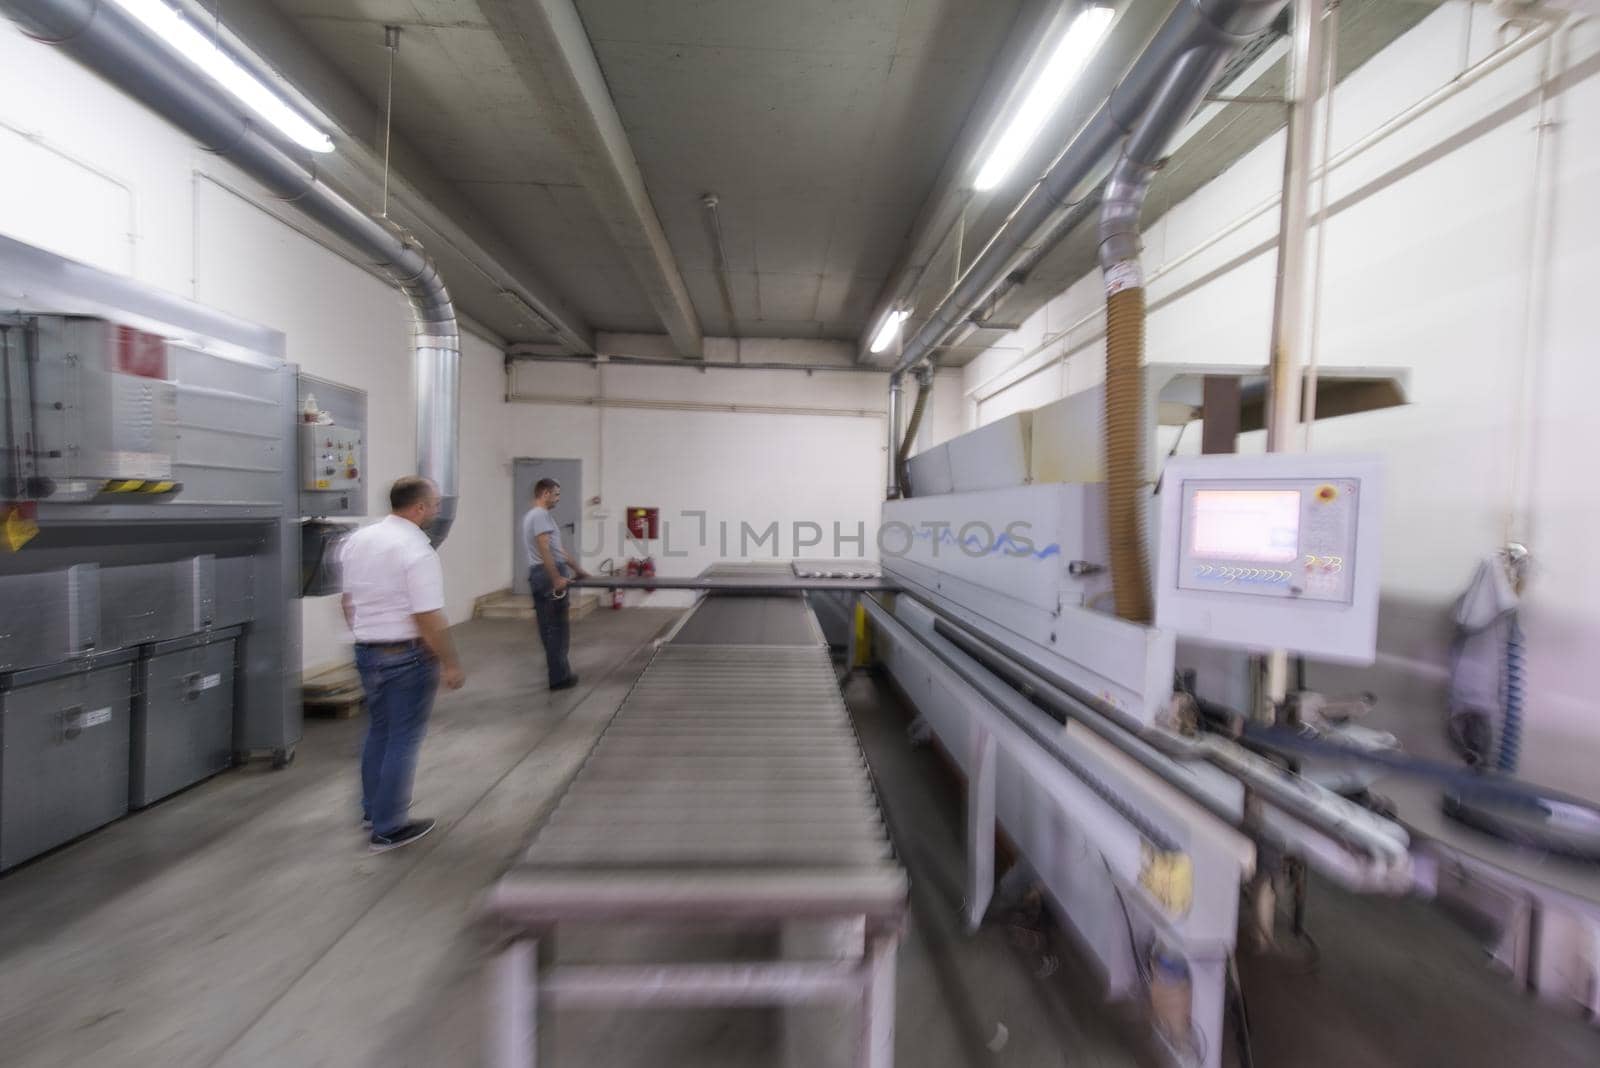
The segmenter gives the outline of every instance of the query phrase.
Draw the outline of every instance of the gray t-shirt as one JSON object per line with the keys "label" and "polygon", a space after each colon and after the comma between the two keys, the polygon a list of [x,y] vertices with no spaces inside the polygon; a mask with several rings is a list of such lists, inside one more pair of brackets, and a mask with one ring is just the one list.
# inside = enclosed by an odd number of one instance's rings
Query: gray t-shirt
{"label": "gray t-shirt", "polygon": [[539,552],[537,539],[540,534],[549,534],[549,549],[559,572],[563,577],[572,578],[573,572],[564,555],[561,532],[548,509],[536,506],[526,513],[522,526],[523,536],[531,567],[539,574],[543,573],[542,557]]}

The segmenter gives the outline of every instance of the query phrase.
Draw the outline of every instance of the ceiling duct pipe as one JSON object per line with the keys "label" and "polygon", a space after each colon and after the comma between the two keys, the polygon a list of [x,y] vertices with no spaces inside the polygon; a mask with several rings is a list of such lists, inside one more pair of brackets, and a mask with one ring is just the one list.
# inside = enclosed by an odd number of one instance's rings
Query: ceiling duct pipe
{"label": "ceiling duct pipe", "polygon": [[1130,134],[1107,180],[1102,197],[1099,258],[1106,292],[1107,323],[1103,427],[1109,537],[1114,602],[1118,617],[1145,624],[1153,619],[1145,529],[1147,503],[1144,376],[1145,289],[1140,260],[1140,219],[1149,188],[1163,159],[1167,144],[1192,114],[1236,47],[1274,19],[1284,0],[1247,0],[1235,4],[1236,14],[1212,40],[1203,41],[1178,57],[1138,127]]}
{"label": "ceiling duct pipe", "polygon": [[429,533],[436,545],[444,540],[456,515],[458,496],[459,372],[460,341],[455,311],[439,272],[415,239],[387,220],[372,217],[321,182],[311,164],[297,151],[289,151],[226,99],[199,70],[120,7],[95,0],[0,0],[0,8],[29,36],[60,49],[237,166],[272,192],[356,247],[401,288],[412,306],[417,400],[417,472],[437,483],[442,498],[439,516]]}
{"label": "ceiling duct pipe", "polygon": [[1197,48],[1220,49],[1225,57],[1272,23],[1285,0],[1181,0],[1119,83],[991,239],[952,291],[944,298],[903,347],[894,369],[902,372],[927,357],[982,304],[1010,272],[1014,260],[1026,250],[1029,241],[1059,208],[1072,208],[1082,197],[1082,188],[1109,157],[1119,141],[1132,132],[1181,59]]}

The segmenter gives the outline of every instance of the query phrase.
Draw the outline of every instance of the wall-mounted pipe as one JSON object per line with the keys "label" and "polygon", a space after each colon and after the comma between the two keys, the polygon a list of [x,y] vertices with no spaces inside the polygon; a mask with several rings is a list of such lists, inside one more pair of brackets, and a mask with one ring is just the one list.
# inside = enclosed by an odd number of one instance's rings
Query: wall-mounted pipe
{"label": "wall-mounted pipe", "polygon": [[439,484],[442,499],[438,521],[430,532],[436,545],[446,537],[456,515],[458,495],[459,369],[460,342],[456,314],[440,273],[414,238],[385,220],[372,217],[321,182],[311,162],[283,146],[218,92],[197,68],[117,6],[90,0],[0,0],[0,8],[29,36],[59,48],[245,171],[273,194],[291,203],[365,254],[401,288],[412,307],[417,399],[417,472]]}
{"label": "wall-mounted pipe", "polygon": [[903,401],[903,373],[895,370],[889,377],[887,413],[887,445],[886,456],[887,474],[886,499],[893,500],[900,497],[898,453],[900,436],[899,431]]}

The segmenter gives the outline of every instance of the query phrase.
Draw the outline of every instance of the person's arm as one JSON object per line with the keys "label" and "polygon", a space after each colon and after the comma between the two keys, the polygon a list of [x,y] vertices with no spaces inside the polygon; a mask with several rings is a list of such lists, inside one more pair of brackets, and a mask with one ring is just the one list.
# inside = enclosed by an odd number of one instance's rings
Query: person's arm
{"label": "person's arm", "polygon": [[458,689],[464,684],[465,676],[448,632],[449,623],[444,611],[442,566],[436,554],[431,548],[424,546],[405,562],[405,580],[413,618],[421,641],[441,666],[442,680],[448,689]]}
{"label": "person's arm", "polygon": [[353,631],[354,623],[354,609],[352,597],[347,593],[341,595],[341,608],[348,628]]}
{"label": "person's arm", "polygon": [[562,551],[567,562],[573,570],[575,577],[581,579],[589,578],[590,574],[582,567],[577,558],[573,555],[572,551],[563,545]]}
{"label": "person's arm", "polygon": [[461,688],[465,680],[449,631],[448,619],[442,609],[413,615],[422,641],[440,664],[442,681],[447,688],[453,690]]}
{"label": "person's arm", "polygon": [[542,532],[537,535],[536,542],[539,556],[546,573],[551,581],[553,592],[560,593],[565,589],[567,582],[566,578],[560,575],[559,569],[550,545],[551,537],[549,532]]}

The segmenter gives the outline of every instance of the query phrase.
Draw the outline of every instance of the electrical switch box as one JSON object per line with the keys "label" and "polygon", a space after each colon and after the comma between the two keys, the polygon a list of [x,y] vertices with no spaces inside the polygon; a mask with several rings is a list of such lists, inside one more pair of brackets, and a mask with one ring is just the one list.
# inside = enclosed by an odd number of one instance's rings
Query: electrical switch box
{"label": "electrical switch box", "polygon": [[366,462],[366,392],[301,373],[298,383],[299,413],[298,435],[300,516],[307,518],[360,516],[367,515]]}
{"label": "electrical switch box", "polygon": [[300,448],[303,490],[349,492],[361,488],[361,467],[362,435],[360,431],[338,426],[302,424]]}

